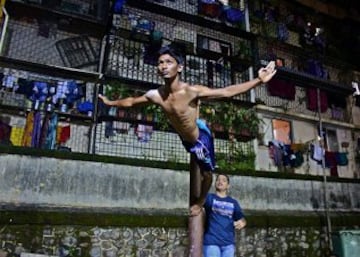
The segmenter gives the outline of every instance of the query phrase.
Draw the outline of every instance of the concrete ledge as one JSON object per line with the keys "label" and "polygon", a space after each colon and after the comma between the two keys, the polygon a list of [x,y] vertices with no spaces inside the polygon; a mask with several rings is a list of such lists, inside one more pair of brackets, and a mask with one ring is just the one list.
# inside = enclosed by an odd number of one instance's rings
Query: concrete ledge
{"label": "concrete ledge", "polygon": [[[174,227],[187,228],[188,216],[184,215],[159,214],[134,214],[135,212],[127,215],[115,213],[94,212],[94,210],[86,212],[63,210],[64,211],[42,210],[0,210],[0,224],[5,225],[75,225],[98,226],[115,226],[138,227]],[[255,227],[318,227],[325,226],[326,222],[326,218],[323,213],[295,212],[256,212],[246,211],[247,228]],[[337,213],[331,215],[331,219],[332,225],[339,227],[349,227],[360,226],[359,214],[355,213]]]}

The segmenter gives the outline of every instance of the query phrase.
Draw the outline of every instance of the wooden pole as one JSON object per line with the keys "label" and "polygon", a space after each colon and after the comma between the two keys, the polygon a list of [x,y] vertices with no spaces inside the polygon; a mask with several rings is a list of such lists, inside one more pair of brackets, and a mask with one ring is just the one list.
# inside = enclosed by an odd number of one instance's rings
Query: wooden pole
{"label": "wooden pole", "polygon": [[[202,257],[203,240],[204,228],[204,215],[203,210],[200,215],[194,216],[190,216],[188,221],[189,239],[189,257]],[[193,155],[191,155],[190,166],[190,196],[189,203],[191,207],[200,196],[202,175],[199,167],[197,164]]]}
{"label": "wooden pole", "polygon": [[[322,160],[323,180],[323,187],[324,207],[326,220],[327,232],[326,241],[328,245],[330,252],[333,251],[332,239],[331,238],[332,232],[332,228],[330,216],[329,212],[327,186],[327,177],[325,167],[325,154],[322,154]],[[325,138],[323,134],[323,128],[321,110],[321,99],[320,94],[321,92],[319,88],[317,88],[317,102],[319,121],[319,135],[322,141],[322,148],[325,148]]]}
{"label": "wooden pole", "polygon": [[3,16],[3,8],[5,5],[6,0],[0,0],[0,18],[4,17]]}

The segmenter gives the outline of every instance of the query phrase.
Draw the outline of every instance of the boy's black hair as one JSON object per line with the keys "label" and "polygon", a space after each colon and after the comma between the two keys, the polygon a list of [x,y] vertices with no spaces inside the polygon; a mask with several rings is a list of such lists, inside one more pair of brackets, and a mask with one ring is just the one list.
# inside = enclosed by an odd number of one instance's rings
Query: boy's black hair
{"label": "boy's black hair", "polygon": [[184,59],[180,51],[177,47],[170,44],[171,45],[162,46],[158,52],[158,56],[160,57],[161,55],[168,54],[174,58],[177,62],[178,64],[182,64],[184,63]]}
{"label": "boy's black hair", "polygon": [[219,173],[216,175],[216,179],[221,175],[226,177],[229,185],[230,183],[230,178],[227,174]]}

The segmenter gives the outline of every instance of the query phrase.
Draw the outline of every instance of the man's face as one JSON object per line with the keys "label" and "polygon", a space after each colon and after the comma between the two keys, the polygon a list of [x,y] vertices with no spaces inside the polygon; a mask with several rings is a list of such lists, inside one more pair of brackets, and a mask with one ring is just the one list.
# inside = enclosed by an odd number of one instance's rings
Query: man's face
{"label": "man's face", "polygon": [[167,78],[171,78],[177,76],[178,73],[182,71],[183,67],[183,65],[178,64],[175,58],[168,54],[164,54],[160,56],[158,60],[158,74],[165,79]]}

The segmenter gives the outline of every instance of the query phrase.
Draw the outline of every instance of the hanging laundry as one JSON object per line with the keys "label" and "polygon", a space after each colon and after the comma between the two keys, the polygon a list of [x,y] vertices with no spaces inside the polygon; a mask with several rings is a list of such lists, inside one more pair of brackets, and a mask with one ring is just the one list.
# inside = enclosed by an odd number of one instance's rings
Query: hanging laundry
{"label": "hanging laundry", "polygon": [[10,136],[10,140],[14,146],[22,146],[22,139],[25,131],[23,127],[12,127]]}
{"label": "hanging laundry", "polygon": [[56,145],[57,133],[58,120],[58,116],[56,113],[52,113],[50,118],[48,128],[45,142],[43,146],[43,148],[47,149],[51,149],[51,150],[55,149]]}
{"label": "hanging laundry", "polygon": [[310,144],[310,150],[311,158],[319,164],[321,164],[323,159],[324,153],[325,155],[325,150],[318,144],[312,143],[314,144]]}
{"label": "hanging laundry", "polygon": [[239,9],[231,7],[223,9],[223,12],[225,12],[226,21],[227,21],[230,23],[234,24],[243,22],[245,18],[245,12],[244,12]]}
{"label": "hanging laundry", "polygon": [[344,109],[334,106],[331,106],[331,117],[332,119],[341,120],[341,121],[344,120],[344,114],[345,116]]}
{"label": "hanging laundry", "polygon": [[51,114],[47,112],[48,113],[45,113],[42,124],[40,136],[39,141],[39,147],[42,148],[45,143],[46,138],[47,136],[47,132],[49,124],[49,121]]}
{"label": "hanging laundry", "polygon": [[63,126],[58,126],[57,129],[57,143],[60,145],[66,143],[69,139],[71,135],[71,129],[70,125],[67,125]]}
{"label": "hanging laundry", "polygon": [[338,166],[347,166],[348,164],[348,160],[347,153],[345,152],[336,152],[335,154],[336,162]]}
{"label": "hanging laundry", "polygon": [[117,133],[128,134],[131,124],[129,123],[117,121],[115,121],[113,125],[113,128]]}
{"label": "hanging laundry", "polygon": [[214,0],[200,0],[199,3],[199,13],[209,17],[214,18],[219,17],[221,10],[220,5]]}
{"label": "hanging laundry", "polygon": [[272,96],[277,96],[281,98],[291,100],[295,100],[296,89],[294,84],[292,82],[274,78],[267,82],[267,87],[268,93]]}
{"label": "hanging laundry", "polygon": [[56,93],[53,95],[52,100],[53,104],[55,105],[62,101],[62,100],[66,98],[66,94],[68,94],[68,92],[67,83],[64,81],[58,81],[56,87]]}
{"label": "hanging laundry", "polygon": [[303,164],[304,161],[303,152],[299,151],[294,153],[295,157],[296,158],[292,160],[293,164],[293,166],[291,166],[296,168],[299,167]]}
{"label": "hanging laundry", "polygon": [[335,152],[325,151],[325,167],[330,168],[330,175],[333,176],[338,177],[337,163],[336,158]]}
{"label": "hanging laundry", "polygon": [[32,111],[27,114],[25,126],[22,141],[22,146],[29,147],[31,147],[32,137],[33,130],[34,124],[34,112]]}
{"label": "hanging laundry", "polygon": [[272,160],[273,159],[275,166],[282,166],[283,162],[283,152],[282,148],[284,144],[283,143],[276,140],[272,140],[274,141],[270,141],[268,146],[269,148],[269,156]]}
{"label": "hanging laundry", "polygon": [[37,81],[33,82],[33,93],[30,97],[30,101],[31,100],[34,102],[38,100],[38,101],[43,102],[46,100],[48,92],[48,84],[45,82],[44,82]]}
{"label": "hanging laundry", "polygon": [[[318,104],[317,89],[315,88],[308,88],[307,91],[307,108],[312,111],[318,111]],[[320,111],[323,113],[327,111],[328,107],[328,102],[327,93],[323,91],[320,90]]]}
{"label": "hanging laundry", "polygon": [[41,129],[41,134],[39,142],[39,147],[43,148],[44,149],[55,149],[56,142],[56,138],[57,124],[58,118],[57,114],[53,113],[46,113],[43,119],[43,121]]}
{"label": "hanging laundry", "polygon": [[33,92],[33,82],[23,78],[19,78],[18,81],[18,86],[15,92],[19,94],[23,94],[24,95],[28,98],[30,98]]}
{"label": "hanging laundry", "polygon": [[40,146],[41,127],[41,113],[38,111],[37,110],[34,114],[33,125],[33,129],[31,137],[31,146],[37,148],[41,147]]}
{"label": "hanging laundry", "polygon": [[291,150],[291,145],[283,145],[282,150],[283,157],[282,155],[283,162],[283,166],[288,166],[295,167],[296,156],[292,149]]}
{"label": "hanging laundry", "polygon": [[106,121],[105,124],[105,138],[109,138],[115,136],[115,135],[113,127],[113,121]]}
{"label": "hanging laundry", "polygon": [[308,59],[306,62],[305,71],[306,72],[316,77],[325,79],[329,79],[329,75],[328,71],[319,60],[312,59]]}
{"label": "hanging laundry", "polygon": [[148,125],[138,124],[136,128],[135,133],[139,142],[148,142],[150,141],[153,130],[153,127]]}
{"label": "hanging laundry", "polygon": [[93,112],[94,107],[93,103],[89,101],[86,101],[77,105],[77,110],[80,112],[78,113],[84,114],[88,114]]}
{"label": "hanging laundry", "polygon": [[17,86],[17,82],[18,78],[10,74],[3,76],[3,78],[2,85],[6,88],[12,90]]}
{"label": "hanging laundry", "polygon": [[79,100],[84,95],[80,95],[80,91],[79,90],[78,85],[75,81],[71,80],[69,81],[65,81],[67,89],[66,94],[66,103],[71,107],[74,105],[75,101]]}
{"label": "hanging laundry", "polygon": [[0,117],[0,144],[10,145],[12,144],[10,140],[12,128],[9,124],[10,120],[10,116],[9,118]]}
{"label": "hanging laundry", "polygon": [[125,0],[116,0],[114,3],[113,7],[113,11],[115,14],[119,14],[122,13],[123,7],[126,2]]}

